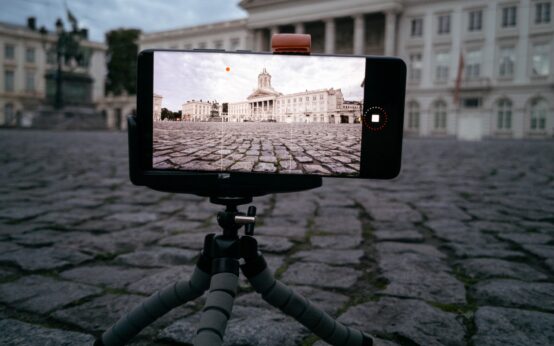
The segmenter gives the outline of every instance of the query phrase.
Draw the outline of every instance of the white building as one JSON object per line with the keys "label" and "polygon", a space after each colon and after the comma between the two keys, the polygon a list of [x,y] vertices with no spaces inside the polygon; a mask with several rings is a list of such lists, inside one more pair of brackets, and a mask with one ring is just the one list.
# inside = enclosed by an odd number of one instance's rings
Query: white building
{"label": "white building", "polygon": [[[306,33],[312,35],[312,52],[352,54],[395,55],[404,59],[409,67],[406,101],[405,124],[406,133],[425,136],[454,136],[459,138],[474,139],[485,137],[552,137],[554,133],[554,22],[552,16],[552,0],[344,0],[340,1],[282,0],[243,0],[240,4],[248,13],[247,19],[143,35],[140,48],[188,49],[193,48],[268,51],[271,34],[287,32]],[[462,56],[464,62],[458,89],[456,82]]]}
{"label": "white building", "polygon": [[256,90],[247,97],[247,101],[228,104],[228,117],[223,120],[234,122],[257,121],[293,122],[348,123],[360,122],[361,103],[352,101],[345,106],[343,95],[340,89],[327,89],[311,90],[290,94],[283,94],[272,88],[271,81],[271,76],[264,68],[258,77],[258,85]]}
{"label": "white building", "polygon": [[[26,121],[30,121],[36,109],[44,100],[46,92],[45,73],[56,69],[55,53],[47,53],[57,40],[55,34],[41,35],[35,27],[34,19],[30,18],[27,26],[0,23],[0,125],[12,126],[22,121],[24,126]],[[92,90],[92,102],[98,102],[104,95],[105,77],[107,72],[105,55],[107,47],[101,43],[84,40],[80,45],[91,50],[88,66],[72,66],[73,72],[87,74],[93,79]]]}
{"label": "white building", "polygon": [[153,107],[154,119],[155,121],[159,121],[161,120],[162,104],[163,97],[160,95],[154,93],[153,98]]}
{"label": "white building", "polygon": [[[187,100],[182,106],[182,119],[189,121],[209,121],[215,106],[217,104],[215,101],[191,100]],[[221,112],[219,105],[218,104],[217,109],[218,117]]]}

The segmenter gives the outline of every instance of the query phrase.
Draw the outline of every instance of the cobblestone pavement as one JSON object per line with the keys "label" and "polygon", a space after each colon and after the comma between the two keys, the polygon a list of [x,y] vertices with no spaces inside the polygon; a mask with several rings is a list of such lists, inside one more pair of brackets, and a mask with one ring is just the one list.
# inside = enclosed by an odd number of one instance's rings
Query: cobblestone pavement
{"label": "cobblestone pavement", "polygon": [[[275,195],[254,199],[263,219],[256,230],[271,267],[278,277],[348,325],[355,326],[377,337],[379,345],[554,345],[554,143],[550,141],[488,141],[473,143],[434,139],[407,139],[402,176],[393,181],[367,181],[327,178],[319,189],[297,193]],[[0,345],[85,345],[123,314],[156,290],[177,279],[186,279],[190,274],[204,234],[216,230],[214,215],[218,208],[201,197],[160,193],[132,186],[127,179],[126,136],[119,133],[79,133],[0,131]],[[226,336],[226,345],[322,345],[299,324],[264,303],[243,280]],[[184,344],[192,338],[202,300],[178,308],[139,335],[133,345]]]}
{"label": "cobblestone pavement", "polygon": [[326,175],[357,175],[359,171],[361,124],[336,124],[264,123],[260,122],[248,123],[154,122],[154,167],[196,170],[212,170],[249,172],[290,173],[294,174],[311,173]]}

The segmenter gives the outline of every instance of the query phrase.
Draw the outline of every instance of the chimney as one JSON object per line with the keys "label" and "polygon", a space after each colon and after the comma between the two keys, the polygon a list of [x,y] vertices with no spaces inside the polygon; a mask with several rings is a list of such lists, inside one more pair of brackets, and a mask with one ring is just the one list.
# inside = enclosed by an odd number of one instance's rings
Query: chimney
{"label": "chimney", "polygon": [[27,27],[31,30],[35,31],[36,29],[36,18],[34,17],[28,17],[27,20]]}

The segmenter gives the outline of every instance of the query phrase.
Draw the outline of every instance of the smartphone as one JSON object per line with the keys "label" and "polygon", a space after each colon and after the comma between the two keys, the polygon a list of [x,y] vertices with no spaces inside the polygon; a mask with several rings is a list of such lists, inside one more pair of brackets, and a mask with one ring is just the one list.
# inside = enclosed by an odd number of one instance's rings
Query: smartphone
{"label": "smartphone", "polygon": [[249,179],[293,179],[303,176],[384,179],[394,178],[400,173],[406,70],[405,63],[399,58],[362,56],[280,54],[207,50],[178,51],[174,50],[146,50],[139,53],[138,68],[137,126],[141,143],[139,157],[142,171],[154,176],[216,175]]}

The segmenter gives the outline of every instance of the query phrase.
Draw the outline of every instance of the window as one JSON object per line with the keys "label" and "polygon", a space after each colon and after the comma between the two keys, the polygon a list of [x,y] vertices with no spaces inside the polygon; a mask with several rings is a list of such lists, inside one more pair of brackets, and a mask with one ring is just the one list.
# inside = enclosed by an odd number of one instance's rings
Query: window
{"label": "window", "polygon": [[232,38],[230,42],[230,50],[234,51],[240,48],[240,39],[238,38]]}
{"label": "window", "polygon": [[15,116],[14,105],[11,103],[6,103],[4,106],[4,118],[5,124],[9,125],[13,125],[15,122]]}
{"label": "window", "polygon": [[25,62],[28,63],[34,63],[35,61],[35,48],[33,47],[27,47],[25,53]]}
{"label": "window", "polygon": [[507,99],[501,99],[497,105],[497,130],[511,130],[512,126],[512,102]]}
{"label": "window", "polygon": [[515,61],[515,51],[514,47],[500,47],[499,68],[499,76],[504,77],[512,77],[514,73]]}
{"label": "window", "polygon": [[470,109],[475,109],[480,107],[482,103],[482,99],[478,97],[468,97],[462,99],[462,104],[463,108]]}
{"label": "window", "polygon": [[438,81],[447,81],[449,77],[449,72],[450,56],[449,52],[440,52],[436,54],[436,72],[435,79]]}
{"label": "window", "polygon": [[530,126],[530,130],[535,131],[544,131],[546,128],[546,121],[548,109],[548,106],[545,100],[541,99],[536,99],[531,102]]}
{"label": "window", "polygon": [[28,92],[34,92],[35,90],[35,71],[30,70],[26,70],[28,71],[25,71],[25,90]]}
{"label": "window", "polygon": [[450,14],[446,14],[444,15],[440,15],[438,18],[438,34],[449,34],[450,32]]}
{"label": "window", "polygon": [[192,48],[192,44],[190,43],[188,43],[184,45],[184,49],[187,50],[191,50]]}
{"label": "window", "polygon": [[550,59],[549,55],[550,45],[548,44],[538,44],[533,46],[532,67],[532,76],[548,76],[550,71]]}
{"label": "window", "polygon": [[535,24],[543,24],[550,23],[551,19],[551,3],[549,2],[540,2],[535,4]]}
{"label": "window", "polygon": [[476,11],[471,11],[470,10],[468,20],[469,18],[468,29],[470,32],[477,31],[481,31],[482,29],[482,14],[483,14],[482,10],[474,10]]}
{"label": "window", "polygon": [[201,42],[198,44],[198,48],[201,49],[205,49],[207,45],[206,42]]}
{"label": "window", "polygon": [[47,64],[55,64],[56,62],[57,55],[56,51],[52,50],[48,50],[46,54],[47,54]]}
{"label": "window", "polygon": [[517,25],[517,7],[515,6],[512,6],[508,7],[504,7],[502,10],[502,17],[501,24],[503,28],[514,27]]}
{"label": "window", "polygon": [[421,53],[412,53],[414,54],[410,54],[409,59],[410,67],[409,76],[409,80],[412,81],[420,81],[422,72],[422,57]]}
{"label": "window", "polygon": [[467,59],[465,70],[465,75],[466,79],[470,80],[472,79],[476,79],[480,77],[481,57],[481,50],[474,50],[467,53]]}
{"label": "window", "polygon": [[6,60],[14,60],[15,58],[15,46],[12,44],[6,44],[4,47],[4,56]]}
{"label": "window", "polygon": [[408,119],[407,128],[411,130],[415,130],[419,129],[420,115],[420,109],[419,104],[415,101],[413,101],[408,104]]}
{"label": "window", "polygon": [[434,103],[433,122],[433,126],[435,130],[442,131],[446,130],[447,120],[447,107],[445,102],[443,101],[438,101]]}
{"label": "window", "polygon": [[423,18],[415,18],[411,20],[411,36],[414,37],[421,37],[423,32]]}
{"label": "window", "polygon": [[5,70],[4,75],[4,90],[7,92],[13,92],[14,90],[14,71],[12,70]]}
{"label": "window", "polygon": [[223,41],[221,40],[217,40],[215,41],[214,42],[214,48],[217,49],[223,49]]}

